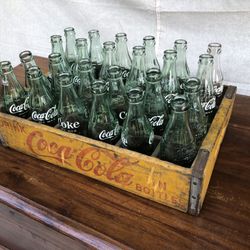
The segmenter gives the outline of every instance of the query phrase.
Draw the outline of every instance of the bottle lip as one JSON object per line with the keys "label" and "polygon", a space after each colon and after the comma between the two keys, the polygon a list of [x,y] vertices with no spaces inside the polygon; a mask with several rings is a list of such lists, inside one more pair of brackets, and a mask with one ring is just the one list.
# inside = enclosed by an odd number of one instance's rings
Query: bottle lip
{"label": "bottle lip", "polygon": [[90,30],[88,32],[89,36],[98,35],[99,35],[99,30],[95,29]]}
{"label": "bottle lip", "polygon": [[145,52],[145,47],[141,45],[137,45],[132,48],[134,54],[141,54],[139,53],[144,54]]}
{"label": "bottle lip", "polygon": [[76,46],[87,46],[87,39],[85,38],[77,38],[76,41]]}
{"label": "bottle lip", "polygon": [[220,43],[216,42],[212,42],[208,44],[208,47],[221,48],[222,46]]}
{"label": "bottle lip", "polygon": [[64,31],[65,33],[70,32],[75,32],[75,29],[72,27],[68,27],[64,29]]}
{"label": "bottle lip", "polygon": [[177,39],[177,41],[176,39],[174,43],[177,44],[182,44],[187,45],[187,41],[184,39]]}
{"label": "bottle lip", "polygon": [[123,32],[120,32],[116,34],[115,37],[118,38],[126,38],[127,36],[127,34]]}
{"label": "bottle lip", "polygon": [[106,49],[114,49],[115,47],[115,43],[112,41],[105,41],[103,44],[103,48]]}
{"label": "bottle lip", "polygon": [[66,87],[68,87],[72,85],[72,75],[70,73],[66,72],[63,72],[59,74],[58,77],[58,78],[60,85],[61,88]]}
{"label": "bottle lip", "polygon": [[184,95],[178,95],[174,97],[170,102],[171,109],[176,112],[183,112],[188,110],[189,109],[189,105],[187,99]]}
{"label": "bottle lip", "polygon": [[85,59],[81,59],[78,64],[78,69],[81,71],[89,71],[91,69],[91,65],[92,66],[90,61],[89,58],[83,58]]}
{"label": "bottle lip", "polygon": [[22,51],[19,55],[19,57],[22,63],[25,63],[31,61],[33,58],[32,52],[28,50],[26,50]]}
{"label": "bottle lip", "polygon": [[51,43],[55,43],[63,41],[62,40],[62,36],[60,35],[53,35],[50,37]]}
{"label": "bottle lip", "polygon": [[1,73],[6,74],[4,73],[8,73],[14,70],[13,69],[13,68],[10,61],[1,61],[0,64],[0,69]]}
{"label": "bottle lip", "polygon": [[92,83],[91,87],[92,93],[98,95],[100,95],[106,93],[108,89],[108,84],[106,83],[102,80],[96,80]]}
{"label": "bottle lip", "polygon": [[113,65],[109,67],[107,71],[110,78],[115,79],[113,78],[118,78],[122,76],[121,74],[121,70],[119,66],[117,65]]}
{"label": "bottle lip", "polygon": [[129,102],[130,103],[139,103],[143,101],[144,93],[143,94],[143,89],[140,87],[135,87],[137,88],[133,88],[128,91],[127,94]]}
{"label": "bottle lip", "polygon": [[155,37],[151,35],[148,35],[144,37],[143,40],[144,41],[155,41]]}
{"label": "bottle lip", "polygon": [[170,58],[177,57],[177,51],[174,49],[168,49],[164,51],[164,55],[163,58]]}
{"label": "bottle lip", "polygon": [[199,92],[201,87],[199,78],[195,77],[189,77],[185,82],[183,85],[184,85],[184,91],[187,93],[195,93]]}
{"label": "bottle lip", "polygon": [[147,82],[154,83],[160,81],[161,81],[162,77],[161,72],[159,68],[151,68],[147,70],[146,73],[146,78]]}
{"label": "bottle lip", "polygon": [[51,53],[50,55],[49,53],[48,59],[49,57],[49,62],[55,62],[60,63],[62,59],[62,57],[60,53]]}
{"label": "bottle lip", "polygon": [[30,79],[37,79],[41,77],[42,75],[41,69],[37,66],[33,66],[29,68],[27,72],[27,77]]}
{"label": "bottle lip", "polygon": [[213,64],[214,58],[211,54],[201,54],[199,57],[199,63],[210,64],[210,63]]}

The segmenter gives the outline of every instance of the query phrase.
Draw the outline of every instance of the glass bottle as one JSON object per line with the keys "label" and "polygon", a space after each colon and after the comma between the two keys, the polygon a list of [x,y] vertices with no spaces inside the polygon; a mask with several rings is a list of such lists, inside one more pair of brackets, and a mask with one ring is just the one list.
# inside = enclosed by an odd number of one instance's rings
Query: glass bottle
{"label": "glass bottle", "polygon": [[55,97],[59,100],[60,92],[60,85],[58,79],[59,72],[60,73],[66,72],[70,73],[71,72],[68,67],[67,67],[63,61],[61,54],[57,53],[51,53],[49,56],[49,69],[52,79],[51,86],[52,84],[51,88],[53,92]]}
{"label": "glass bottle", "polygon": [[188,101],[190,106],[189,113],[189,121],[190,127],[196,140],[196,143],[198,147],[200,146],[206,134],[207,130],[207,121],[206,116],[204,110],[201,105],[200,98],[200,81],[199,79],[195,77],[190,77],[186,82],[184,86],[184,93]]}
{"label": "glass bottle", "polygon": [[64,31],[66,42],[66,47],[65,52],[67,60],[71,68],[77,60],[77,53],[76,44],[75,31],[73,27],[67,27],[69,28],[65,28]]}
{"label": "glass bottle", "polygon": [[103,52],[104,58],[102,66],[100,73],[100,78],[104,80],[105,82],[108,78],[108,72],[107,72],[109,67],[113,65],[117,65],[115,54],[115,43],[111,41],[108,41],[103,43]]}
{"label": "glass bottle", "polygon": [[128,107],[127,99],[123,82],[122,78],[122,74],[119,66],[110,66],[108,70],[108,81],[109,87],[110,105],[112,109],[116,114],[118,118],[120,126],[123,122],[126,116],[127,111]]}
{"label": "glass bottle", "polygon": [[144,46],[134,46],[133,49],[133,56],[131,69],[127,79],[125,89],[126,87],[126,92],[133,88],[140,87],[144,90],[145,90],[145,80],[146,76],[145,69],[145,50]]}
{"label": "glass bottle", "polygon": [[177,78],[176,71],[176,62],[177,54],[176,50],[170,49],[164,51],[163,61],[162,76],[162,93],[167,103],[170,104],[171,99],[175,96],[180,92],[180,87],[179,82]]}
{"label": "glass bottle", "polygon": [[153,147],[152,147],[154,139],[154,134],[153,129],[150,123],[145,114],[143,100],[143,89],[139,88],[132,89],[128,92],[129,106],[127,116],[123,124],[121,136],[122,144],[121,146],[128,149],[150,155],[152,153]]}
{"label": "glass bottle", "polygon": [[46,88],[45,79],[42,74],[41,70],[36,66],[32,66],[28,71],[28,80],[31,87],[30,95],[29,99],[29,103],[31,110],[31,120],[40,123],[45,124],[50,126],[54,126],[57,125],[58,121],[58,114],[57,103],[54,97],[48,89]]}
{"label": "glass bottle", "polygon": [[116,55],[117,65],[121,67],[122,71],[122,76],[124,83],[125,84],[128,77],[131,66],[131,57],[130,57],[127,45],[127,37],[126,33],[118,33],[115,35],[116,39]]}
{"label": "glass bottle", "polygon": [[213,84],[212,79],[213,58],[213,56],[208,54],[207,54],[203,54],[199,56],[198,69],[197,76],[199,79],[201,83],[200,93],[201,97],[201,103],[207,116],[208,116],[208,126],[212,122],[213,116],[215,112],[216,100],[214,92]]}
{"label": "glass bottle", "polygon": [[155,37],[153,36],[145,36],[143,39],[143,44],[145,48],[145,68],[146,72],[147,70],[152,68],[156,68],[160,69],[160,66],[156,56],[155,47]]}
{"label": "glass bottle", "polygon": [[146,73],[146,82],[147,80],[146,87],[145,95],[144,97],[145,113],[151,124],[154,130],[154,133],[158,135],[162,135],[163,132],[167,122],[168,117],[167,112],[167,108],[162,93],[161,82],[162,78],[160,70],[157,68],[151,68],[153,69],[149,69]]}
{"label": "glass bottle", "polygon": [[60,129],[61,129],[67,132],[75,133],[86,136],[88,131],[88,112],[86,107],[80,102],[73,86],[73,82],[69,73],[61,73],[58,77],[61,89],[60,93],[60,97],[58,107],[59,117],[58,121]]}
{"label": "glass bottle", "polygon": [[100,71],[102,67],[103,59],[102,48],[100,40],[100,35],[98,30],[90,30],[88,33],[90,42],[89,57],[92,64],[94,68],[94,74],[96,79],[100,79],[99,78]]}
{"label": "glass bottle", "polygon": [[24,118],[28,118],[30,114],[29,99],[28,94],[23,87],[19,82],[16,77],[13,71],[13,67],[9,61],[4,61],[0,62],[0,75],[2,83],[3,89],[2,88],[3,94],[3,108],[2,110],[6,113],[16,116]]}
{"label": "glass bottle", "polygon": [[66,56],[64,52],[62,39],[61,35],[53,35],[50,37],[51,41],[51,53],[57,53],[61,54],[62,59],[65,65],[69,68],[69,64],[67,60]]}
{"label": "glass bottle", "polygon": [[90,112],[93,100],[92,90],[91,89],[91,85],[95,80],[93,70],[91,63],[89,59],[83,59],[79,61],[78,66],[78,73],[80,80],[80,85],[78,89],[78,95],[81,102],[83,102],[83,105],[86,106],[90,114]]}
{"label": "glass bottle", "polygon": [[33,66],[37,66],[32,54],[31,51],[27,50],[23,51],[19,54],[19,56],[20,60],[24,68],[25,72],[25,84],[24,86],[27,91],[29,91],[30,87],[31,86],[28,86],[27,74],[27,70],[31,67]]}
{"label": "glass bottle", "polygon": [[160,142],[160,146],[159,157],[163,160],[169,161],[176,164],[180,165],[184,167],[190,167],[197,153],[197,149],[196,142],[190,127],[188,117],[188,113],[189,107],[187,99],[182,95],[177,95],[172,99],[170,103],[171,109],[171,113],[169,121],[164,131],[164,133]]}
{"label": "glass bottle", "polygon": [[120,134],[120,128],[118,120],[114,115],[110,108],[109,100],[108,95],[108,87],[106,83],[101,80],[97,80],[92,84],[92,88],[93,96],[94,97],[92,106],[89,120],[88,133],[91,138],[102,141],[107,143],[114,144],[119,140]]}
{"label": "glass bottle", "polygon": [[212,72],[212,77],[214,89],[215,94],[218,99],[222,94],[223,92],[223,76],[220,63],[220,55],[222,50],[221,49],[222,47],[220,43],[210,43],[208,46],[208,54],[212,55],[214,58],[214,62]]}
{"label": "glass bottle", "polygon": [[174,42],[174,48],[177,52],[176,69],[177,77],[179,81],[180,85],[180,93],[183,93],[183,85],[188,78],[189,78],[190,72],[187,62],[186,56],[187,46],[187,41],[183,39],[179,39]]}

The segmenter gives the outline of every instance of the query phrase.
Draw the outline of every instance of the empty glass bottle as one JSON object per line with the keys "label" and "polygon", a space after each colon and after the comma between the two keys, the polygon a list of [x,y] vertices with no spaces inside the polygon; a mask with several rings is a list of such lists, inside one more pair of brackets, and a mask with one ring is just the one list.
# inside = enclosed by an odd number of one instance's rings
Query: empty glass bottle
{"label": "empty glass bottle", "polygon": [[58,121],[60,129],[61,129],[67,132],[75,133],[86,136],[88,132],[88,112],[86,107],[80,102],[73,86],[73,82],[69,73],[61,73],[58,77],[60,84],[61,89],[60,93],[60,97],[58,107],[59,117]]}
{"label": "empty glass bottle", "polygon": [[114,115],[110,108],[109,100],[108,95],[108,86],[104,81],[98,80],[92,84],[92,91],[94,97],[90,115],[89,122],[88,130],[89,132],[89,136],[94,139],[106,142],[111,144],[115,144],[119,140],[120,134],[120,128],[118,120]]}
{"label": "empty glass bottle", "polygon": [[100,71],[102,67],[103,59],[102,48],[100,40],[100,35],[98,30],[90,30],[88,33],[90,42],[89,57],[92,64],[94,68],[94,74],[96,79],[100,79],[99,78]]}
{"label": "empty glass bottle", "polygon": [[65,54],[68,62],[71,68],[77,60],[77,53],[76,44],[75,31],[73,27],[67,27],[69,28],[65,28],[64,31],[66,41],[66,45]]}
{"label": "empty glass bottle", "polygon": [[36,66],[32,66],[28,71],[28,80],[31,87],[29,100],[29,104],[31,109],[31,117],[32,121],[33,121],[51,126],[55,126],[58,122],[58,115],[57,102],[52,94],[48,90],[45,83],[46,79],[42,74],[41,70]]}
{"label": "empty glass bottle", "polygon": [[65,65],[69,68],[69,64],[67,60],[66,56],[64,52],[62,39],[61,35],[53,35],[50,37],[51,41],[51,53],[57,53],[61,54],[62,59]]}
{"label": "empty glass bottle", "polygon": [[122,128],[121,138],[122,142],[122,147],[146,154],[151,154],[153,149],[152,147],[154,139],[154,134],[153,129],[150,123],[145,114],[143,100],[143,89],[139,88],[132,89],[128,92],[129,104],[128,112]]}
{"label": "empty glass bottle", "polygon": [[71,72],[68,67],[67,67],[63,61],[61,54],[57,53],[51,53],[49,56],[49,69],[51,74],[52,80],[51,84],[52,84],[51,88],[56,99],[59,100],[60,92],[60,85],[58,79],[58,75],[61,73],[66,72],[70,73]]}
{"label": "empty glass bottle", "polygon": [[187,62],[186,56],[187,46],[187,41],[183,39],[179,39],[174,42],[174,48],[177,52],[176,69],[177,76],[180,83],[180,93],[183,93],[183,85],[188,78],[189,78],[190,72]]}
{"label": "empty glass bottle", "polygon": [[212,77],[214,89],[215,94],[218,99],[222,94],[223,92],[223,76],[220,64],[220,60],[221,48],[222,47],[220,43],[210,43],[208,46],[208,53],[214,57],[214,62],[212,72]]}
{"label": "empty glass bottle", "polygon": [[143,44],[145,48],[145,68],[146,72],[147,70],[152,68],[156,68],[160,69],[160,66],[156,56],[155,47],[155,37],[153,36],[145,36],[143,39]]}
{"label": "empty glass bottle", "polygon": [[19,55],[20,60],[24,68],[25,72],[25,88],[28,92],[30,88],[30,86],[28,86],[27,74],[27,70],[31,67],[33,66],[37,66],[32,54],[31,51],[25,50],[26,51],[22,51]]}
{"label": "empty glass bottle", "polygon": [[6,112],[6,113],[24,118],[28,118],[30,114],[29,99],[28,94],[23,87],[18,81],[13,71],[13,67],[9,61],[4,61],[0,62],[0,75],[3,87],[2,92],[3,90],[3,104],[2,111]]}
{"label": "empty glass bottle", "polygon": [[200,83],[199,79],[195,77],[190,77],[186,82],[184,86],[184,92],[190,106],[189,113],[189,121],[190,127],[196,140],[196,143],[198,147],[200,146],[206,134],[207,130],[207,119],[204,110],[201,105],[200,98]]}
{"label": "empty glass bottle", "polygon": [[142,46],[134,46],[133,49],[133,56],[131,69],[127,79],[125,89],[126,87],[126,92],[133,88],[140,87],[144,90],[145,90],[145,80],[146,76],[145,69],[145,48]]}
{"label": "empty glass bottle", "polygon": [[176,62],[177,54],[176,50],[170,49],[164,51],[163,61],[162,78],[162,93],[164,97],[168,104],[169,104],[172,98],[177,95],[180,91],[180,87],[179,82],[177,78],[176,71]]}
{"label": "empty glass bottle", "polygon": [[170,103],[171,107],[171,113],[169,121],[164,131],[160,144],[160,149],[159,156],[162,160],[166,160],[184,167],[190,167],[197,153],[197,149],[196,142],[189,124],[188,115],[188,111],[189,107],[187,99],[181,95],[177,95],[172,99]]}
{"label": "empty glass bottle", "polygon": [[126,117],[126,115],[128,107],[127,99],[123,82],[122,77],[121,71],[119,66],[110,66],[108,70],[108,76],[109,92],[111,109],[115,112],[118,118],[120,126],[123,122]]}
{"label": "empty glass bottle", "polygon": [[83,59],[79,61],[78,66],[78,73],[80,80],[80,85],[78,89],[78,95],[81,102],[83,102],[83,105],[86,106],[90,114],[90,112],[93,100],[92,90],[91,89],[91,85],[95,80],[92,66],[90,61],[88,60],[90,59]]}
{"label": "empty glass bottle", "polygon": [[208,126],[212,121],[215,110],[216,102],[213,85],[212,78],[213,58],[213,56],[208,54],[203,54],[199,56],[199,57],[197,77],[198,77],[201,83],[200,93],[201,97],[201,103],[207,116],[208,116]]}
{"label": "empty glass bottle", "polygon": [[108,41],[103,43],[103,52],[104,58],[102,66],[100,73],[100,78],[104,80],[105,82],[108,78],[108,72],[107,72],[109,67],[113,65],[117,65],[115,54],[115,43],[111,41]]}
{"label": "empty glass bottle", "polygon": [[154,131],[155,134],[160,135],[162,134],[166,125],[168,116],[167,113],[167,108],[162,93],[161,82],[162,78],[160,70],[157,68],[151,68],[153,69],[149,69],[146,73],[146,88],[144,100],[145,109],[145,113],[150,122],[153,127]]}
{"label": "empty glass bottle", "polygon": [[117,33],[115,37],[116,37],[116,55],[117,65],[121,67],[122,71],[122,77],[125,84],[128,77],[131,66],[131,60],[128,49],[127,44],[127,37],[126,33]]}

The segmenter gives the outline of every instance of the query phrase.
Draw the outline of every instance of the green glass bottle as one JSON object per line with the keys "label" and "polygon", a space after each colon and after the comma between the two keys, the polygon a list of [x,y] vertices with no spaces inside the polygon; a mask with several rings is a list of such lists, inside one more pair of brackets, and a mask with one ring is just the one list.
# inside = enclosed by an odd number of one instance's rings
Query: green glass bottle
{"label": "green glass bottle", "polygon": [[102,66],[100,73],[100,78],[104,80],[105,82],[108,78],[108,68],[113,65],[117,65],[115,53],[115,43],[111,41],[108,41],[103,43],[103,52],[104,58]]}
{"label": "green glass bottle", "polygon": [[152,68],[156,68],[160,69],[160,66],[156,56],[155,47],[155,37],[153,36],[145,36],[143,39],[143,44],[145,48],[145,68],[146,72],[147,70]]}
{"label": "green glass bottle", "polygon": [[149,69],[146,73],[146,88],[144,100],[145,109],[145,113],[150,122],[153,127],[154,131],[154,133],[158,135],[162,135],[168,119],[168,114],[167,106],[164,100],[164,98],[162,94],[162,90],[161,83],[162,78],[160,70],[157,68],[151,68],[153,69]]}
{"label": "green glass bottle", "polygon": [[76,39],[75,34],[75,29],[73,27],[69,27],[64,29],[64,33],[66,41],[66,45],[65,54],[70,67],[76,63],[77,59]]}
{"label": "green glass bottle", "polygon": [[102,48],[100,40],[100,35],[98,30],[90,30],[88,33],[90,42],[89,57],[92,64],[94,68],[94,74],[96,79],[99,79],[100,69],[101,71],[103,61],[103,57]]}
{"label": "green glass bottle", "polygon": [[92,65],[89,59],[83,59],[79,61],[78,66],[78,73],[80,80],[80,84],[78,90],[78,94],[80,101],[84,104],[82,105],[86,106],[90,114],[90,112],[93,100],[93,96],[91,88],[92,83],[95,81],[93,69]]}
{"label": "green glass bottle", "polygon": [[24,86],[27,91],[31,90],[30,89],[30,86],[28,86],[27,73],[28,69],[33,66],[37,66],[36,62],[35,61],[31,52],[32,51],[26,50],[24,51],[22,51],[19,55],[20,60],[24,68],[25,72],[25,84]]}
{"label": "green glass bottle", "polygon": [[110,108],[108,93],[108,86],[104,81],[98,80],[92,84],[92,90],[94,98],[92,106],[89,120],[88,133],[91,138],[105,142],[111,144],[115,144],[119,140],[120,134],[120,128],[118,120],[114,115]]}
{"label": "green glass bottle", "polygon": [[108,70],[108,80],[109,88],[110,104],[112,109],[116,114],[118,118],[120,126],[123,122],[126,116],[128,105],[127,99],[123,82],[122,75],[121,71],[119,66],[110,66]]}
{"label": "green glass bottle", "polygon": [[145,90],[145,81],[146,77],[145,68],[145,48],[142,46],[134,46],[133,49],[133,55],[131,69],[127,79],[125,87],[127,93],[131,89],[138,87],[143,88],[141,89]]}
{"label": "green glass bottle", "polygon": [[180,87],[179,82],[177,78],[176,71],[176,62],[177,54],[176,50],[170,49],[164,51],[163,61],[162,78],[162,93],[167,103],[170,104],[171,99],[175,96],[180,92]]}
{"label": "green glass bottle", "polygon": [[150,155],[152,153],[153,147],[152,147],[154,139],[154,134],[153,129],[150,123],[145,114],[144,108],[143,97],[143,89],[139,88],[132,89],[128,92],[129,104],[128,112],[125,120],[123,124],[121,136],[122,143],[121,147],[129,149],[146,154]]}
{"label": "green glass bottle", "polygon": [[28,118],[30,114],[29,98],[28,94],[23,87],[19,82],[16,77],[13,71],[13,67],[9,61],[1,61],[0,64],[0,75],[2,83],[3,99],[2,111],[9,114],[20,117],[24,118]]}
{"label": "green glass bottle", "polygon": [[197,148],[194,136],[190,127],[188,117],[188,113],[189,107],[187,99],[183,95],[178,95],[172,99],[170,104],[171,106],[171,114],[160,143],[159,157],[163,160],[169,161],[176,164],[180,165],[184,167],[190,167],[197,153]]}
{"label": "green glass bottle", "polygon": [[216,100],[213,85],[212,76],[213,60],[213,56],[208,54],[201,54],[199,58],[197,76],[198,77],[201,83],[200,93],[201,97],[201,103],[208,118],[208,125],[209,127],[213,119],[214,113],[215,115]]}
{"label": "green glass bottle", "polygon": [[177,76],[180,83],[180,93],[183,93],[183,85],[188,78],[189,78],[190,72],[187,62],[186,54],[187,50],[187,41],[183,39],[179,39],[174,42],[174,48],[177,52],[176,69]]}
{"label": "green glass bottle", "polygon": [[207,132],[207,119],[204,110],[201,105],[200,98],[200,83],[199,79],[195,77],[190,77],[186,82],[184,86],[184,93],[188,101],[190,106],[189,113],[189,120],[190,128],[192,129],[194,137],[195,137],[198,148],[201,144]]}
{"label": "green glass bottle", "polygon": [[220,99],[221,95],[222,97],[223,89],[223,76],[220,63],[220,55],[222,51],[222,45],[219,43],[211,43],[209,44],[208,45],[208,54],[212,55],[214,58],[214,62],[212,70],[212,77],[214,89],[215,94],[217,99]]}
{"label": "green glass bottle", "polygon": [[116,55],[117,65],[121,68],[122,72],[122,76],[124,83],[125,84],[129,74],[129,72],[131,68],[131,57],[130,57],[127,45],[127,37],[126,33],[118,33],[115,35],[116,41],[115,39],[116,45]]}
{"label": "green glass bottle", "polygon": [[46,79],[43,75],[41,71],[37,66],[32,66],[28,71],[28,80],[31,87],[29,100],[29,104],[31,109],[31,120],[40,123],[45,124],[50,126],[54,126],[57,125],[58,121],[58,115],[57,102],[52,94],[48,90],[46,87],[45,79]]}
{"label": "green glass bottle", "polygon": [[65,72],[72,73],[64,62],[62,58],[61,54],[57,53],[51,53],[49,56],[49,69],[52,79],[51,86],[52,84],[51,88],[56,99],[59,100],[60,92],[60,85],[58,79],[58,75]]}
{"label": "green glass bottle", "polygon": [[60,97],[58,107],[59,117],[58,121],[60,129],[61,129],[67,132],[75,133],[86,136],[88,132],[88,112],[86,107],[80,102],[73,86],[72,76],[68,73],[61,73],[58,77],[61,89],[60,93]]}

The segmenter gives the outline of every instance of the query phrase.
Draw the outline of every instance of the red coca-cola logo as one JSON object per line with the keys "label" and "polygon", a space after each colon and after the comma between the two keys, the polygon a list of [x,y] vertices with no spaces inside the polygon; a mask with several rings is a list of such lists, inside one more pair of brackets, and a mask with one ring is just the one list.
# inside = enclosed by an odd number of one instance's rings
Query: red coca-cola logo
{"label": "red coca-cola logo", "polygon": [[34,131],[28,135],[26,142],[31,152],[35,154],[44,158],[49,158],[57,160],[61,163],[71,165],[70,161],[68,160],[73,158],[75,163],[74,165],[84,173],[92,173],[99,178],[100,176],[104,177],[108,180],[126,186],[133,184],[132,180],[134,175],[126,172],[125,170],[126,166],[133,165],[138,165],[138,161],[133,162],[126,158],[117,157],[114,153],[103,149],[92,146],[84,149],[78,152],[71,147],[64,145],[60,145],[56,142],[50,142],[45,139],[41,131]]}

